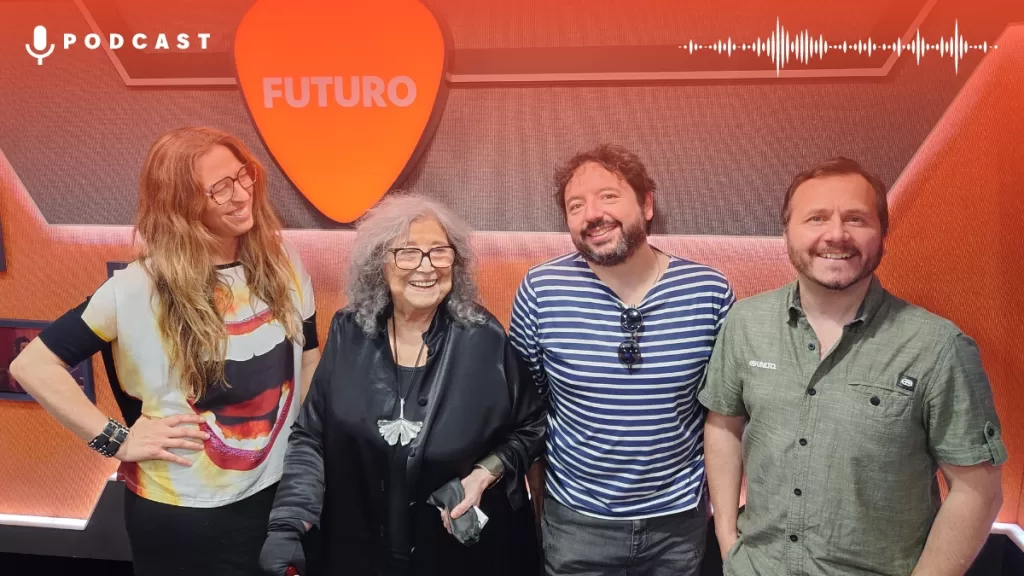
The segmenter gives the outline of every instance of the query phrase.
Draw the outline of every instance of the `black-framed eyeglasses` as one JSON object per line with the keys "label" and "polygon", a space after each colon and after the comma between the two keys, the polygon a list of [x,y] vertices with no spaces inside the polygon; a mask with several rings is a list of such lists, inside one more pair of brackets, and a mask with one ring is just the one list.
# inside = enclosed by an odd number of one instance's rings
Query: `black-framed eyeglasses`
{"label": "black-framed eyeglasses", "polygon": [[637,335],[643,328],[643,315],[637,308],[632,307],[624,309],[620,316],[620,322],[622,329],[629,334],[626,340],[619,345],[618,350],[618,359],[630,369],[636,364],[641,362],[642,358],[640,346],[637,340]]}
{"label": "black-framed eyeglasses", "polygon": [[394,248],[389,250],[393,255],[395,264],[399,269],[408,270],[415,270],[421,266],[423,258],[427,258],[430,262],[432,267],[437,268],[446,268],[450,267],[454,264],[456,257],[456,252],[453,246],[439,246],[430,249],[429,251],[424,251],[414,247]]}
{"label": "black-framed eyeglasses", "polygon": [[242,166],[235,177],[226,177],[216,182],[205,191],[206,195],[214,200],[218,205],[222,205],[231,199],[234,195],[234,183],[237,182],[244,188],[250,190],[257,178],[256,168],[250,164],[247,164]]}

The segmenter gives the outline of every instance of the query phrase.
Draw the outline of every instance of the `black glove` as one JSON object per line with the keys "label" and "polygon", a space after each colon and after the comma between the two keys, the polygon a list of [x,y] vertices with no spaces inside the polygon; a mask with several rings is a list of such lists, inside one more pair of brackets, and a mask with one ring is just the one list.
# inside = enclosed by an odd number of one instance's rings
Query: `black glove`
{"label": "black glove", "polygon": [[262,548],[259,559],[260,568],[266,576],[288,576],[288,567],[294,567],[300,576],[305,574],[305,559],[302,541],[304,527],[301,521],[296,519],[276,520],[271,523],[268,530],[268,535]]}
{"label": "black glove", "polygon": [[[457,519],[448,518],[452,533],[462,545],[470,546],[478,542],[481,532],[476,511],[471,507],[468,511]],[[466,496],[460,479],[456,477],[431,494],[426,502],[449,512],[459,505]]]}

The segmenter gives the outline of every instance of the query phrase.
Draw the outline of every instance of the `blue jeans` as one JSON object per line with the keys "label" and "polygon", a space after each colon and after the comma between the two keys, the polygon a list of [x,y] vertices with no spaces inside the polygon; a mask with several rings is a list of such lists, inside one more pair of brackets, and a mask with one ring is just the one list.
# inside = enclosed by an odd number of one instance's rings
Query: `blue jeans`
{"label": "blue jeans", "polygon": [[692,510],[667,516],[638,520],[608,520],[593,518],[574,511],[547,497],[544,503],[542,519],[543,552],[546,576],[699,576],[706,545],[708,525],[705,500]]}

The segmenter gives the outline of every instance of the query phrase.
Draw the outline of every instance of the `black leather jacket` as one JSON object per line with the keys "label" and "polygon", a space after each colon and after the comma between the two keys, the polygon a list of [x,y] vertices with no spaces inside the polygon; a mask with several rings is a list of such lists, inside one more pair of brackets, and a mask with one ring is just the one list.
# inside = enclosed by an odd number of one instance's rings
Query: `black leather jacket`
{"label": "black leather jacket", "polygon": [[[416,554],[431,554],[432,542],[458,556],[458,546],[448,549],[454,538],[445,532],[437,509],[425,503],[431,492],[455,477],[466,477],[481,458],[493,452],[505,466],[501,480],[485,492],[481,507],[490,519],[476,548],[489,546],[483,536],[501,537],[496,545],[518,555],[514,541],[520,537],[533,540],[532,507],[528,505],[524,477],[531,463],[542,454],[546,423],[545,409],[528,369],[512,347],[502,325],[485,310],[486,323],[467,327],[454,321],[442,303],[425,337],[428,353],[424,378],[430,382],[423,428],[409,447],[406,467],[411,526]],[[271,519],[299,519],[321,527],[325,573],[372,574],[384,572],[388,554],[388,495],[385,490],[390,472],[389,448],[378,433],[377,420],[395,407],[394,366],[385,329],[369,338],[356,323],[353,312],[342,310],[333,318],[322,358],[314,374],[310,391],[292,431]],[[390,308],[378,319],[381,327],[390,315]]]}

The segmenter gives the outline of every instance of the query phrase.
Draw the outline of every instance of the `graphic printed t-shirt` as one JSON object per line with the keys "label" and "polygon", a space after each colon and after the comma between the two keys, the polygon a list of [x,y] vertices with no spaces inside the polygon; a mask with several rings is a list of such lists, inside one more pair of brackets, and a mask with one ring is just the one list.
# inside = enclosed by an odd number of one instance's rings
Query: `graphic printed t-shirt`
{"label": "graphic printed t-shirt", "polygon": [[218,266],[218,273],[230,289],[230,299],[217,298],[229,303],[221,310],[228,334],[225,374],[229,386],[211,385],[200,401],[192,402],[181,389],[178,371],[170,368],[169,344],[162,338],[157,321],[156,291],[153,282],[138,261],[115,273],[86,302],[62,316],[40,335],[41,340],[69,366],[101,351],[115,396],[129,427],[142,415],[155,419],[181,414],[200,414],[206,421],[199,427],[211,435],[201,451],[171,449],[175,453],[193,462],[190,468],[160,459],[121,465],[117,474],[127,487],[141,497],[166,504],[196,507],[215,507],[241,500],[280,480],[289,432],[300,408],[301,352],[319,346],[315,326],[315,305],[311,281],[295,250],[287,247],[292,270],[293,300],[303,319],[304,343],[292,342],[264,302],[251,298],[241,263]]}

